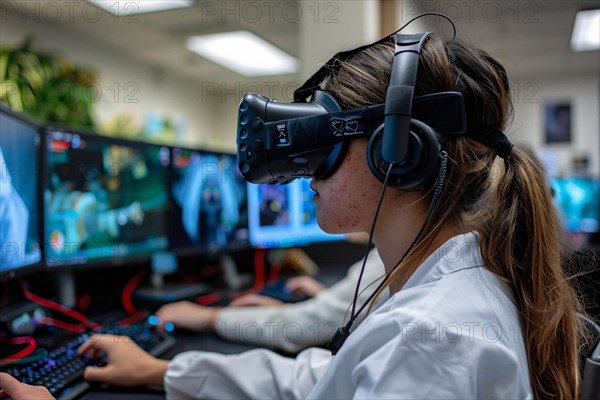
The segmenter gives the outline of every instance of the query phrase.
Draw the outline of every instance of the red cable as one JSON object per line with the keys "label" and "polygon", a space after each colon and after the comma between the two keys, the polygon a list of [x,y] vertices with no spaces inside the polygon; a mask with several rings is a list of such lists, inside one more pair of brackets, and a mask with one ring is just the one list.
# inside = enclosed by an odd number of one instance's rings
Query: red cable
{"label": "red cable", "polygon": [[259,292],[264,289],[265,281],[265,256],[266,254],[265,249],[256,249],[254,255],[254,259],[255,277],[254,284],[251,291],[255,292]]}
{"label": "red cable", "polygon": [[144,277],[144,271],[140,269],[130,280],[126,285],[123,290],[121,297],[123,307],[128,314],[133,315],[139,312],[134,306],[131,301],[131,297],[136,287],[140,284]]}
{"label": "red cable", "polygon": [[[231,294],[229,299],[234,299],[246,294],[260,292],[265,287],[265,260],[266,254],[265,249],[256,249],[254,255],[254,263],[255,277],[253,287],[249,290]],[[213,293],[200,296],[195,300],[199,304],[205,306],[209,305],[221,299],[222,295],[219,293]]]}
{"label": "red cable", "polygon": [[23,281],[19,280],[20,285],[24,296],[29,300],[33,302],[66,315],[72,318],[81,322],[84,327],[88,325],[90,321],[86,316],[74,310],[68,308],[52,301],[41,297],[34,294],[27,290]]}
{"label": "red cable", "polygon": [[143,311],[138,312],[122,319],[118,322],[118,325],[123,326],[127,326],[144,319],[148,316],[147,312]]}
{"label": "red cable", "polygon": [[276,281],[279,278],[281,270],[281,264],[279,263],[271,263],[271,267],[269,273],[269,275],[267,279],[267,283],[272,283]]}
{"label": "red cable", "polygon": [[202,295],[197,298],[196,302],[201,305],[206,306],[210,305],[219,300],[223,297],[220,293],[212,293],[210,294]]}
{"label": "red cable", "polygon": [[77,325],[68,323],[51,318],[47,317],[43,317],[36,321],[41,325],[53,326],[67,331],[77,333],[81,333],[85,331],[85,325]]}
{"label": "red cable", "polygon": [[80,296],[77,301],[77,307],[82,311],[88,308],[91,302],[92,298],[92,297],[89,293],[85,293]]}
{"label": "red cable", "polygon": [[25,348],[7,357],[2,360],[3,362],[8,361],[17,361],[29,355],[36,349],[37,345],[36,340],[32,337],[19,337],[15,338],[7,339],[3,338],[0,338],[0,343],[5,344],[13,345],[17,345],[28,344]]}

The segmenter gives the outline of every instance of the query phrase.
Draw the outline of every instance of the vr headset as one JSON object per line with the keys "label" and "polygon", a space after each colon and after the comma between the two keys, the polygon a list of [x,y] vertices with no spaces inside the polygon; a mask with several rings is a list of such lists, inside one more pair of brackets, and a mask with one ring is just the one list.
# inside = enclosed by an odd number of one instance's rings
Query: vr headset
{"label": "vr headset", "polygon": [[390,186],[402,189],[413,189],[435,179],[439,167],[440,155],[446,137],[465,135],[499,150],[499,155],[508,154],[512,145],[503,133],[492,127],[476,122],[468,123],[462,94],[458,92],[444,92],[413,97],[422,45],[432,32],[411,35],[395,34],[395,55],[385,103],[343,111],[332,95],[320,89],[319,85],[330,72],[339,68],[340,63],[370,46],[388,41],[389,36],[371,44],[337,54],[294,92],[294,103],[281,103],[254,93],[245,94],[239,105],[237,136],[237,149],[238,166],[245,179],[251,182],[284,184],[298,178],[325,179],[333,174],[342,162],[351,140],[355,138],[368,138],[367,162],[374,175],[383,182],[390,164],[394,164],[388,182]]}

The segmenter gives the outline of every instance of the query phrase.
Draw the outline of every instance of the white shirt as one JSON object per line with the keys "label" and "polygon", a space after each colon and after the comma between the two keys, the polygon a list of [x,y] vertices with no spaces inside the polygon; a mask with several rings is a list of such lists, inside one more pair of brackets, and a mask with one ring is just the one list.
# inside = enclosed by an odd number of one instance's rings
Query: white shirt
{"label": "white shirt", "polygon": [[[278,307],[228,307],[221,310],[216,323],[216,332],[228,340],[247,342],[260,346],[282,349],[293,354],[308,347],[326,344],[337,329],[349,319],[351,311],[350,306],[353,299],[362,264],[362,260],[350,266],[346,276],[336,284],[311,299],[294,304],[290,304]],[[385,274],[385,268],[376,250],[370,251],[362,280],[357,303],[357,308],[364,303]],[[367,314],[363,313],[354,323],[354,327],[358,326]],[[388,298],[386,290],[384,300]]]}
{"label": "white shirt", "polygon": [[527,363],[518,312],[502,282],[483,267],[475,234],[470,233],[452,238],[432,254],[411,277],[403,288],[367,317],[352,334],[335,357],[321,349],[307,349],[295,359],[285,358],[265,350],[256,350],[233,356],[196,352],[183,353],[170,362],[165,378],[166,397],[174,399],[199,398],[259,398],[263,399],[286,398],[350,399],[401,398],[501,398],[505,399],[530,398],[531,394]]}

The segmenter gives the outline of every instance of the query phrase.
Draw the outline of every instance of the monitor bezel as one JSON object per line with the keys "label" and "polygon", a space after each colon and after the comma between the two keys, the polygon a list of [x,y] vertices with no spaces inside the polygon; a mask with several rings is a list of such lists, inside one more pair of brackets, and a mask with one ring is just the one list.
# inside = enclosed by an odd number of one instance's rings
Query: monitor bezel
{"label": "monitor bezel", "polygon": [[[43,176],[40,180],[42,186],[43,218],[43,244],[45,249],[49,244],[46,235],[46,221],[47,207],[43,194],[49,183],[50,175],[47,168],[49,160],[49,151],[48,140],[51,134],[56,131],[78,135],[85,139],[90,139],[99,143],[118,146],[131,147],[136,149],[165,148],[169,150],[169,157],[171,157],[170,146],[154,143],[98,134],[97,132],[83,128],[76,128],[54,123],[44,126],[42,138],[43,142],[42,150]],[[163,217],[163,224],[166,228],[164,233],[168,244],[162,249],[158,249],[142,254],[127,255],[120,257],[106,257],[96,258],[83,263],[78,262],[59,264],[49,264],[46,250],[43,258],[45,267],[48,271],[75,272],[92,270],[100,268],[120,267],[125,266],[131,267],[149,264],[153,254],[169,250],[170,245],[169,241],[168,222],[170,207],[170,202],[168,194],[166,208]],[[168,193],[170,191],[169,174],[170,165],[165,167],[165,187]]]}
{"label": "monitor bezel", "polygon": [[24,277],[44,270],[45,266],[44,226],[43,219],[44,212],[43,185],[42,179],[43,173],[42,165],[43,142],[44,144],[43,131],[44,123],[37,119],[29,115],[12,110],[4,104],[0,103],[0,115],[6,114],[11,117],[17,120],[33,127],[38,136],[38,145],[36,150],[37,174],[38,172],[36,185],[37,195],[35,200],[40,216],[37,222],[39,237],[40,253],[39,260],[35,263],[18,267],[3,271],[0,270],[0,282],[3,282]]}

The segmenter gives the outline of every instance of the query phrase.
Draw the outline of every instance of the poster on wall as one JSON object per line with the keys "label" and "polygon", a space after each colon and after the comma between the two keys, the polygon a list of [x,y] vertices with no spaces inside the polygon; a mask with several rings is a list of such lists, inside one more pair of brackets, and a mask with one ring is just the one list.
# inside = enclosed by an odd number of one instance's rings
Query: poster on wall
{"label": "poster on wall", "polygon": [[571,106],[569,102],[547,102],[544,107],[544,119],[545,139],[546,143],[571,143]]}

